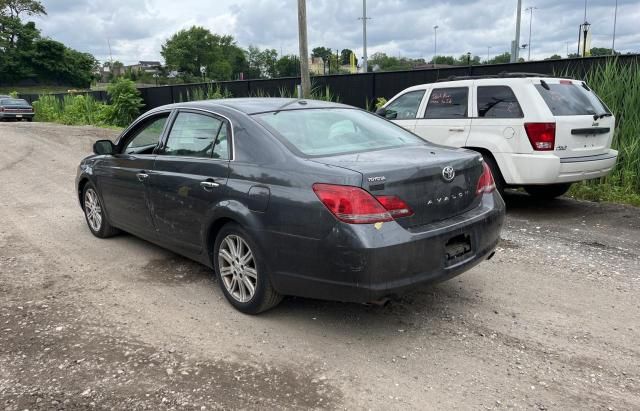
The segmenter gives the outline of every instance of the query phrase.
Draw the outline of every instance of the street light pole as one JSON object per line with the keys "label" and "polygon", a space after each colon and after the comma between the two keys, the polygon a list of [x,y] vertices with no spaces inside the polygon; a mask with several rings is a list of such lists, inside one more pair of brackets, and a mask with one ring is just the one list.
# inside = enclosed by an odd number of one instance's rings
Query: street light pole
{"label": "street light pole", "polygon": [[439,27],[438,25],[434,25],[433,27],[434,31],[434,52],[433,63],[435,66],[435,60],[437,56],[437,30]]}
{"label": "street light pole", "polygon": [[368,66],[367,43],[367,20],[371,18],[367,18],[367,5],[366,0],[363,0],[363,16],[360,18],[363,22],[363,64],[362,69],[363,73],[368,73]]}
{"label": "street light pole", "polygon": [[491,46],[487,46],[487,63],[489,62],[490,58],[490,49],[493,47]]}
{"label": "street light pole", "polygon": [[615,55],[615,43],[616,31],[617,15],[618,5],[618,1],[616,0],[615,3],[614,19],[613,34],[612,46],[611,51],[612,49],[612,55]]}
{"label": "street light pole", "polygon": [[537,9],[537,7],[533,6],[526,8],[526,10],[530,12],[530,19],[529,32],[528,51],[528,61],[532,60],[531,59],[531,44],[532,28],[532,24],[533,10]]}
{"label": "street light pole", "polygon": [[520,34],[521,18],[522,4],[522,0],[518,0],[517,9],[516,29],[515,40],[513,43],[511,59],[511,62],[514,63],[518,61],[520,44]]}
{"label": "street light pole", "polygon": [[301,98],[309,98],[311,88],[308,61],[307,25],[306,14],[306,0],[298,0],[298,14],[299,36],[299,51],[302,93]]}

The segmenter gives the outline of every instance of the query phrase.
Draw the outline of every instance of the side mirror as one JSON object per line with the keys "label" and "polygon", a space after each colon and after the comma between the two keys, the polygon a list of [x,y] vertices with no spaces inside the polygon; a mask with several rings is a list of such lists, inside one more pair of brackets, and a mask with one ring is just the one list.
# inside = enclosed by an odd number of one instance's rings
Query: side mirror
{"label": "side mirror", "polygon": [[109,140],[99,140],[94,143],[93,148],[93,152],[98,155],[110,155],[114,153],[115,149],[115,145]]}
{"label": "side mirror", "polygon": [[397,112],[393,110],[389,110],[385,108],[381,108],[375,112],[377,114],[389,120],[391,120],[396,119],[398,114]]}

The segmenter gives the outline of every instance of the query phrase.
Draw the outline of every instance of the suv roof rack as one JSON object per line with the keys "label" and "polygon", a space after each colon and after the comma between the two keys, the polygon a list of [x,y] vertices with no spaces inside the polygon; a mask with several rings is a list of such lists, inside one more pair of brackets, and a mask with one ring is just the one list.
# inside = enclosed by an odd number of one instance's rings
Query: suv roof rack
{"label": "suv roof rack", "polygon": [[451,81],[466,80],[487,79],[496,78],[516,78],[539,77],[543,77],[547,78],[556,76],[551,75],[538,73],[518,72],[502,72],[498,74],[488,75],[466,76],[451,76],[442,79],[438,79],[437,82]]}

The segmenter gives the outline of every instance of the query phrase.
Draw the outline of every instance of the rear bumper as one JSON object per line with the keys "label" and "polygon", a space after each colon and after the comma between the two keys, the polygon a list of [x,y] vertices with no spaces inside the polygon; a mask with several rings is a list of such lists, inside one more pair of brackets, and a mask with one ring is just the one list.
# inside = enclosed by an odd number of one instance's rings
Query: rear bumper
{"label": "rear bumper", "polygon": [[[271,269],[271,278],[274,288],[283,294],[312,298],[350,302],[368,302],[404,293],[418,285],[443,281],[465,272],[487,258],[497,246],[505,215],[505,205],[498,193],[486,195],[479,207],[455,218],[429,225],[426,231],[412,232],[403,228],[395,222],[386,223],[378,230],[372,225],[349,225],[338,223],[326,239],[314,240],[297,237],[293,239],[280,235],[271,244],[280,244],[275,255],[286,258],[286,264],[272,260]],[[456,260],[448,262],[445,253],[445,245],[450,239],[460,235],[468,235],[472,245],[472,251]],[[288,249],[294,252],[282,251]]]}
{"label": "rear bumper", "polygon": [[0,120],[9,119],[31,119],[33,118],[35,114],[33,113],[14,113],[0,112]]}
{"label": "rear bumper", "polygon": [[513,154],[503,153],[495,155],[506,183],[512,185],[538,185],[564,183],[568,183],[597,178],[604,176],[611,172],[616,163],[618,151],[610,149],[607,153],[600,155],[580,157],[562,158],[552,154]]}

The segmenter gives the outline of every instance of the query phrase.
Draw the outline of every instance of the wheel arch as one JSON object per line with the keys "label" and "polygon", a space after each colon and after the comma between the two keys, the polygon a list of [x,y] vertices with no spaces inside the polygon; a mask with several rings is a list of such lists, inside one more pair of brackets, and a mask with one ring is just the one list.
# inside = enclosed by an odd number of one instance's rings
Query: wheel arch
{"label": "wheel arch", "polygon": [[[251,233],[256,234],[262,230],[262,223],[257,215],[242,204],[236,201],[226,203],[224,207],[219,205],[212,211],[204,230],[204,243],[206,246],[206,254],[208,262],[213,266],[213,250],[217,236],[221,229],[228,223],[235,223]],[[261,240],[258,236],[254,236],[253,240],[260,248],[264,248]]]}

